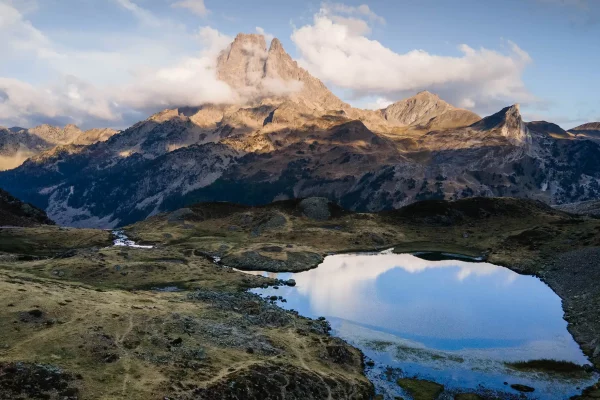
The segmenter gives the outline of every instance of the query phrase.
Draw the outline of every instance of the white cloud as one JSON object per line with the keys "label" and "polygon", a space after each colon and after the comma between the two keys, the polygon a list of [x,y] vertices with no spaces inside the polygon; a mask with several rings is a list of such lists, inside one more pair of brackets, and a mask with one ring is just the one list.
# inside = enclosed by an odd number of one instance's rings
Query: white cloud
{"label": "white cloud", "polygon": [[176,2],[172,4],[172,7],[184,8],[189,10],[195,14],[204,17],[209,14],[210,11],[205,6],[204,0],[182,0]]}
{"label": "white cloud", "polygon": [[24,17],[23,13],[9,2],[0,1],[0,35],[2,39],[0,42],[0,49],[4,52],[30,52],[41,58],[46,58],[57,57],[58,55],[52,48],[50,41],[42,32],[37,29],[28,21]]}
{"label": "white cloud", "polygon": [[274,39],[274,35],[271,34],[266,32],[262,27],[256,27],[255,29],[257,33],[264,36],[267,43],[267,45]]}
{"label": "white cloud", "polygon": [[[189,42],[197,41],[197,54],[193,56],[165,52],[161,43],[149,38],[134,46],[130,42],[124,47],[118,43],[110,52],[92,49],[82,51],[65,48],[51,41],[6,0],[0,0],[0,36],[9,40],[0,42],[0,49],[6,45],[6,59],[14,58],[19,51],[34,57],[34,61],[43,65],[53,78],[45,84],[32,85],[20,80],[0,76],[0,121],[6,125],[30,126],[42,123],[64,124],[75,123],[88,127],[95,126],[107,126],[124,127],[161,108],[183,105],[197,105],[208,102],[224,103],[234,101],[236,96],[227,85],[216,78],[216,59],[220,51],[228,46],[232,38],[209,27],[202,28],[192,35],[182,32],[179,26],[160,19],[129,0],[116,0],[120,6],[132,12],[142,23],[161,26],[161,36],[174,35]],[[105,69],[107,65],[115,65],[109,70]],[[100,83],[99,87],[88,82]]]}
{"label": "white cloud", "polygon": [[383,97],[379,97],[374,99],[374,101],[370,101],[366,103],[365,102],[364,108],[372,110],[378,110],[386,108],[390,105],[394,103],[394,101],[388,99]]}
{"label": "white cloud", "polygon": [[459,46],[460,56],[444,56],[434,55],[422,50],[415,50],[402,54],[397,53],[378,42],[352,31],[347,25],[336,22],[329,11],[321,10],[314,18],[313,23],[294,30],[292,37],[301,57],[300,63],[313,74],[331,84],[353,92],[353,97],[378,96],[397,100],[424,89],[436,92],[455,104],[459,104],[482,111],[492,111],[501,105],[513,102],[529,102],[535,99],[526,89],[521,78],[524,70],[532,61],[528,54],[514,43],[507,42],[507,51],[500,52],[483,48],[474,49],[466,45]]}
{"label": "white cloud", "polygon": [[118,118],[105,94],[98,89],[73,77],[67,77],[63,80],[54,84],[41,87],[35,87],[19,80],[0,77],[0,91],[3,100],[0,100],[0,119],[9,125],[30,126],[34,124],[49,122],[60,124],[75,122],[82,123],[86,120],[93,120],[110,121]]}
{"label": "white cloud", "polygon": [[162,21],[157,17],[147,10],[141,7],[132,1],[130,0],[115,0],[120,6],[129,11],[145,25],[154,26],[156,27],[162,25]]}
{"label": "white cloud", "polygon": [[171,66],[150,70],[138,71],[133,82],[118,89],[117,101],[121,104],[139,110],[180,106],[197,106],[207,103],[230,103],[237,99],[237,94],[225,83],[216,78],[216,59],[221,50],[225,49],[233,39],[210,27],[204,27],[199,30],[198,37],[203,46],[203,50],[198,57],[188,57]]}
{"label": "white cloud", "polygon": [[370,21],[382,24],[386,23],[385,19],[372,11],[368,5],[364,4],[357,7],[351,6],[341,3],[332,3],[324,2],[321,7],[321,11],[327,14],[341,14],[345,15],[356,16],[369,19]]}
{"label": "white cloud", "polygon": [[337,24],[345,26],[349,34],[358,36],[369,35],[372,30],[370,23],[374,23],[385,24],[385,19],[372,11],[368,5],[364,4],[357,7],[347,5],[340,3],[333,3],[325,2],[321,4],[320,15],[328,17]]}
{"label": "white cloud", "polygon": [[337,24],[345,26],[348,30],[348,33],[354,35],[361,36],[370,34],[372,30],[368,23],[362,19],[358,18],[349,17],[345,17],[334,15],[330,18]]}

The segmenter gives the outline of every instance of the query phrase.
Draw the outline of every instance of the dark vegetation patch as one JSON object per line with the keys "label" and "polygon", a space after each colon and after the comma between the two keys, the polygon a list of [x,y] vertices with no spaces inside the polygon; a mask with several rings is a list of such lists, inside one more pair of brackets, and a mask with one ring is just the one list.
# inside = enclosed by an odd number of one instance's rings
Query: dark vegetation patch
{"label": "dark vegetation patch", "polygon": [[447,226],[481,220],[494,217],[507,217],[516,218],[542,214],[567,216],[567,214],[560,212],[541,202],[531,200],[508,198],[497,198],[475,197],[451,202],[439,200],[430,200],[417,202],[397,210],[381,212],[381,215],[393,221]]}
{"label": "dark vegetation patch", "polygon": [[0,400],[37,399],[49,399],[74,400],[79,398],[79,391],[76,385],[76,378],[72,375],[55,366],[50,365],[34,364],[18,362],[14,363],[0,363]]}
{"label": "dark vegetation patch", "polygon": [[558,232],[548,227],[537,227],[532,229],[526,230],[516,235],[511,236],[506,239],[504,243],[505,247],[510,247],[523,246],[533,250],[542,245],[549,242],[553,238],[558,235]]}
{"label": "dark vegetation patch", "polygon": [[538,360],[534,360],[518,362],[505,363],[510,368],[522,371],[536,371],[566,374],[581,373],[586,372],[586,368],[571,362],[546,359],[542,359]]}

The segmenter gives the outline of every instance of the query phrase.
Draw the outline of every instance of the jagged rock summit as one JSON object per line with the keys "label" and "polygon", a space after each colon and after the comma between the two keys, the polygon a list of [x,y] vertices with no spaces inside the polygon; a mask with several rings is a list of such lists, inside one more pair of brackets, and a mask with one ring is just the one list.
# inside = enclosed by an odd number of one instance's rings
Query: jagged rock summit
{"label": "jagged rock summit", "polygon": [[343,102],[327,89],[323,83],[298,65],[285,51],[281,43],[277,38],[273,39],[268,50],[264,36],[257,34],[238,34],[232,44],[219,55],[217,62],[217,77],[231,86],[244,100],[273,103],[284,98],[297,102],[311,109],[323,110],[334,109],[348,109],[349,105]]}
{"label": "jagged rock summit", "polygon": [[520,113],[520,104],[515,104],[505,108],[497,113],[487,117],[471,125],[471,128],[481,131],[497,131],[504,137],[515,144],[523,144],[531,142],[531,136],[528,127],[524,122]]}

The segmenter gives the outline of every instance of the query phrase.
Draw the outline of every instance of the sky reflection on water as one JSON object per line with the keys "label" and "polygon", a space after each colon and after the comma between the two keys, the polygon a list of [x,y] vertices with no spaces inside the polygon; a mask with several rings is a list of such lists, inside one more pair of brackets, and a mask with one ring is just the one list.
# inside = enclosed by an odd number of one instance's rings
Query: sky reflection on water
{"label": "sky reflection on water", "polygon": [[[279,305],[310,317],[325,316],[331,321],[334,333],[355,345],[376,361],[458,387],[474,385],[484,382],[494,388],[503,389],[507,373],[502,362],[547,358],[571,361],[580,364],[587,364],[587,360],[567,330],[559,297],[538,278],[520,275],[508,269],[487,263],[473,263],[452,260],[440,261],[427,261],[408,254],[385,252],[378,254],[340,255],[330,256],[316,269],[299,273],[276,274],[277,279],[296,279],[297,286],[252,290],[258,294],[283,296],[288,302]],[[535,382],[548,398],[558,398],[569,393],[576,394],[575,384],[543,383],[538,379],[517,374],[510,378],[524,384]],[[563,393],[553,397],[557,390]]]}

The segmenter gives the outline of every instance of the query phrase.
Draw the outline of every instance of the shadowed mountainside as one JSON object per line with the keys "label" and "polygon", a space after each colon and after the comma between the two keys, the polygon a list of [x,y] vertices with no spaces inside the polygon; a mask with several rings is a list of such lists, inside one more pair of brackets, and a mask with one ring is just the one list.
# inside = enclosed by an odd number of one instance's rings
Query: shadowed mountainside
{"label": "shadowed mountainside", "polygon": [[0,189],[0,226],[13,226],[28,227],[43,224],[52,225],[55,223],[48,218],[45,212],[30,204],[25,203],[14,197],[4,190]]}

